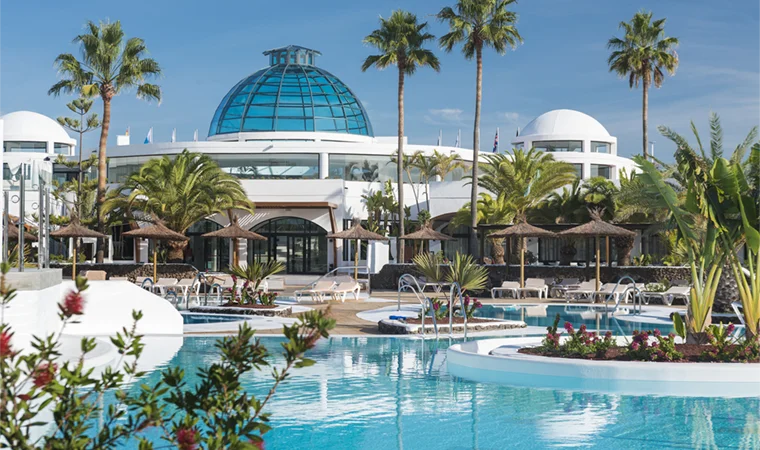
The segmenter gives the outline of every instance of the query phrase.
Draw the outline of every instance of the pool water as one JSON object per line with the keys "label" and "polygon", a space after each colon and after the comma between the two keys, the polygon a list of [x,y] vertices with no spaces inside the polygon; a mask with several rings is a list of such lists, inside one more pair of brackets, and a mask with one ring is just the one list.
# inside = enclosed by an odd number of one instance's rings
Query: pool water
{"label": "pool water", "polygon": [[528,326],[536,326],[544,328],[552,325],[556,315],[560,315],[559,329],[561,329],[566,321],[572,323],[576,329],[584,323],[590,331],[599,331],[603,332],[610,330],[617,335],[631,335],[633,330],[652,330],[656,328],[665,334],[674,331],[672,323],[666,322],[659,324],[647,323],[636,320],[634,316],[629,316],[624,320],[604,311],[604,307],[589,305],[550,305],[544,304],[522,305],[490,305],[484,305],[473,314],[477,317],[493,318],[524,321]]}
{"label": "pool water", "polygon": [[245,317],[241,316],[231,315],[209,314],[201,314],[183,313],[182,316],[184,324],[203,324],[223,322],[231,322],[245,320]]}
{"label": "pool water", "polygon": [[[446,349],[453,342],[394,338],[345,338],[323,339],[309,355],[318,362],[315,366],[293,372],[293,376],[281,385],[266,409],[271,415],[272,430],[264,436],[266,450],[289,449],[443,449],[540,449],[566,447],[590,449],[648,449],[721,448],[760,449],[760,398],[732,399],[629,396],[484,384],[454,379],[446,371]],[[197,383],[196,370],[219,359],[214,338],[186,337],[182,348],[170,363],[185,368],[189,384]],[[268,369],[242,379],[245,389],[258,396],[264,396],[271,385]],[[278,353],[282,338],[261,338],[270,351]],[[154,383],[159,376],[154,372],[147,376],[148,385]],[[282,363],[282,357],[273,357],[273,363]],[[124,448],[137,448],[133,442]]]}

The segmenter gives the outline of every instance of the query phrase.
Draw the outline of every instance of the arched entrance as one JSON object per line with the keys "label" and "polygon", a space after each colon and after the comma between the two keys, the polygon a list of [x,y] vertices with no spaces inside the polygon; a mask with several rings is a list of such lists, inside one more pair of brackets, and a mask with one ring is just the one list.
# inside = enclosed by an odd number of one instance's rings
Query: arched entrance
{"label": "arched entrance", "polygon": [[229,268],[230,254],[229,240],[222,238],[205,238],[200,235],[220,229],[223,227],[212,220],[204,219],[194,224],[187,230],[186,234],[190,239],[184,257],[185,262],[191,264],[200,271],[221,271]]}
{"label": "arched entrance", "polygon": [[327,272],[328,266],[328,256],[327,231],[309,220],[292,217],[281,217],[266,221],[252,228],[253,231],[267,237],[268,241],[248,241],[248,263],[255,261],[264,262],[270,260],[277,260],[285,264],[287,274],[323,274]]}

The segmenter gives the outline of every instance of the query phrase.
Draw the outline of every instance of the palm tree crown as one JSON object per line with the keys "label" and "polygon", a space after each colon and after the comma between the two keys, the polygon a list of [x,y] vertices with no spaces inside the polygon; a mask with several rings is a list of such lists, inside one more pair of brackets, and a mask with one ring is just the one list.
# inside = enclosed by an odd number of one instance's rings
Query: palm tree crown
{"label": "palm tree crown", "polygon": [[675,50],[678,44],[678,38],[664,36],[664,30],[665,18],[652,21],[653,12],[637,12],[630,22],[621,22],[619,26],[624,32],[623,38],[613,37],[608,42],[608,48],[613,50],[608,59],[610,70],[622,77],[628,77],[630,87],[638,87],[640,82],[654,83],[655,88],[661,87],[664,77],[663,69],[670,74],[674,74],[678,65],[678,56]]}
{"label": "palm tree crown", "polygon": [[516,3],[516,0],[459,0],[454,8],[445,7],[436,15],[440,20],[448,23],[451,31],[439,39],[440,46],[450,52],[457,44],[462,44],[462,52],[467,59],[472,59],[484,47],[491,47],[501,55],[505,54],[508,48],[515,48],[518,44],[522,43],[522,39],[515,25],[517,21],[517,14],[507,9],[509,5]]}
{"label": "palm tree crown", "polygon": [[426,42],[436,38],[425,30],[428,26],[427,22],[419,23],[416,15],[403,10],[397,10],[392,12],[391,16],[387,19],[380,17],[380,28],[374,31],[364,39],[364,43],[372,46],[379,50],[380,54],[368,56],[362,64],[362,72],[374,66],[381,70],[391,66],[395,66],[406,75],[411,75],[415,73],[418,67],[430,67],[437,71],[440,70],[440,62],[431,50],[423,48]]}

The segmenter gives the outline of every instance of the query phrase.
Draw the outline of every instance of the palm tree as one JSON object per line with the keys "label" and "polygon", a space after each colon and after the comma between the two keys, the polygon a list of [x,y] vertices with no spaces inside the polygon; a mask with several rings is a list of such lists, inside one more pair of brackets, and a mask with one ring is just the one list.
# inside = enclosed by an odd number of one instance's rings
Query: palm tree
{"label": "palm tree", "polygon": [[[82,163],[82,156],[84,151],[83,144],[83,138],[84,134],[100,127],[100,121],[95,113],[88,115],[94,101],[87,98],[81,97],[67,104],[67,108],[80,117],[78,118],[65,117],[61,116],[56,119],[59,124],[72,131],[78,133],[79,137],[79,144],[78,183],[76,192],[78,197],[82,196],[81,189],[83,183],[82,174],[83,170]],[[81,206],[78,206],[77,214],[81,219],[82,215]]]}
{"label": "palm tree", "polygon": [[420,179],[425,185],[426,210],[430,211],[430,198],[429,194],[431,178],[435,177],[437,173],[437,162],[432,158],[426,157],[420,150],[414,153],[411,163],[411,166],[419,171]]}
{"label": "palm tree", "polygon": [[413,75],[419,67],[430,67],[436,71],[440,71],[440,64],[438,58],[429,50],[422,47],[428,41],[436,38],[425,30],[428,26],[427,22],[419,23],[415,14],[396,9],[387,20],[380,17],[380,27],[365,38],[363,42],[380,50],[380,54],[368,56],[362,65],[362,72],[374,66],[381,70],[394,65],[398,68],[398,159],[397,178],[398,182],[399,236],[397,243],[398,262],[404,262],[404,249],[402,239],[404,232],[403,165],[404,111],[404,89],[405,77]]}
{"label": "palm tree", "polygon": [[465,168],[463,161],[460,158],[458,154],[454,153],[447,155],[442,153],[435,149],[431,158],[435,166],[436,175],[440,177],[442,182],[448,174],[459,168]]}
{"label": "palm tree", "polygon": [[476,59],[476,94],[474,123],[471,204],[476,206],[471,210],[470,233],[470,251],[477,257],[477,226],[478,170],[478,159],[480,135],[480,119],[482,88],[482,52],[484,47],[491,47],[503,56],[508,48],[514,48],[523,41],[516,28],[517,14],[506,8],[517,0],[458,0],[454,7],[445,7],[437,14],[438,20],[448,23],[450,32],[440,38],[438,43],[449,53],[457,44],[462,44],[462,52],[467,60]]}
{"label": "palm tree", "polygon": [[[74,55],[67,53],[60,54],[54,61],[62,78],[49,89],[48,94],[57,96],[62,93],[78,93],[86,97],[100,96],[103,102],[103,115],[99,145],[98,182],[97,206],[101,209],[106,197],[106,149],[111,117],[111,100],[120,93],[135,88],[137,97],[142,99],[161,101],[161,90],[158,85],[147,83],[146,79],[159,76],[161,72],[160,66],[154,59],[145,57],[147,49],[143,40],[139,38],[131,38],[125,41],[125,37],[119,21],[96,24],[90,20],[86,25],[87,32],[76,37],[73,42],[80,45],[82,57],[80,62]],[[103,262],[103,240],[99,240],[97,256],[97,262]],[[98,231],[105,232],[105,226],[99,213]]]}
{"label": "palm tree", "polygon": [[[514,205],[509,202],[505,195],[500,195],[495,198],[489,194],[482,192],[478,201],[477,209],[478,219],[478,224],[487,224],[492,225],[499,224],[506,225],[514,222],[515,216],[515,210]],[[469,225],[471,214],[471,204],[468,202],[455,214],[451,221],[452,226]],[[504,238],[492,238],[492,256],[496,264],[504,264]]]}
{"label": "palm tree", "polygon": [[625,31],[623,38],[613,37],[608,42],[607,47],[613,50],[608,59],[609,68],[611,72],[617,73],[621,78],[628,77],[630,89],[642,83],[642,104],[643,156],[648,159],[648,93],[650,85],[660,89],[664,79],[664,70],[671,75],[675,74],[679,61],[678,56],[675,50],[679,42],[677,38],[664,36],[664,30],[665,18],[652,21],[652,12],[636,12],[631,22],[621,22],[619,28]]}
{"label": "palm tree", "polygon": [[[195,153],[185,150],[174,158],[166,156],[149,160],[137,172],[130,175],[123,185],[118,188],[118,194],[104,202],[103,210],[107,212],[120,212],[130,218],[135,211],[144,217],[154,217],[160,220],[171,230],[184,234],[189,227],[208,216],[235,208],[253,212],[254,205],[248,200],[246,193],[237,178],[223,171],[219,167],[208,155]],[[168,259],[172,261],[181,260],[187,241],[171,241]]]}

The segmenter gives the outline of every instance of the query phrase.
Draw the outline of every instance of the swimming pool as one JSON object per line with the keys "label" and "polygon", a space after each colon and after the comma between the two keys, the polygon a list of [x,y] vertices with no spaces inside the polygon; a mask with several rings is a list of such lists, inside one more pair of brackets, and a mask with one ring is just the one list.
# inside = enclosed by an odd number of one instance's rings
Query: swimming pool
{"label": "swimming pool", "polygon": [[236,315],[206,314],[182,313],[183,324],[203,324],[225,322],[232,322],[244,320],[247,317]]}
{"label": "swimming pool", "polygon": [[[446,350],[451,343],[447,338],[439,341],[392,338],[332,338],[320,342],[310,355],[318,362],[315,366],[298,371],[281,386],[267,409],[271,414],[272,431],[265,435],[266,450],[323,448],[336,449],[397,449],[412,450],[432,448],[453,449],[537,449],[567,447],[599,449],[756,448],[760,445],[760,399],[691,398],[628,396],[483,384],[454,379],[446,371]],[[188,372],[187,383],[195,383],[195,369],[218,359],[214,338],[189,337],[170,364],[182,366]],[[263,396],[272,384],[267,369],[242,380],[247,391]],[[261,338],[273,352],[278,352],[281,338]],[[158,379],[155,371],[146,377],[149,384]]]}
{"label": "swimming pool", "polygon": [[494,318],[512,320],[522,320],[529,326],[536,326],[544,328],[553,324],[556,314],[560,314],[559,328],[561,329],[566,321],[571,322],[576,329],[582,324],[586,325],[589,330],[596,331],[603,331],[610,330],[617,335],[630,335],[633,330],[645,330],[657,328],[665,334],[674,330],[671,322],[653,323],[648,323],[637,320],[636,316],[628,316],[624,318],[606,313],[603,306],[583,305],[532,304],[520,305],[499,305],[487,304],[475,312],[475,317]]}

